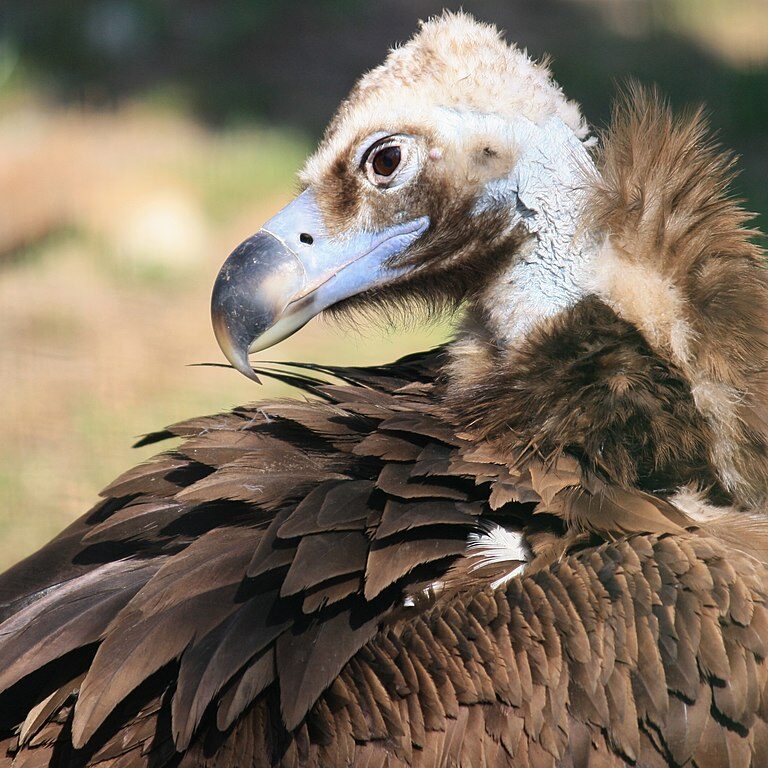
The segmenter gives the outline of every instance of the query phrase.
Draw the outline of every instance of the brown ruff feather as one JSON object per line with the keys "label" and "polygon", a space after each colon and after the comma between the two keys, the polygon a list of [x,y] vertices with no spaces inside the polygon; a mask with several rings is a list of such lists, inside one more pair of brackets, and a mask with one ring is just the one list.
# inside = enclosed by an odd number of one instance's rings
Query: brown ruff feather
{"label": "brown ruff feather", "polygon": [[[710,487],[718,481],[706,450],[711,442],[711,429],[695,406],[689,384],[680,371],[652,350],[641,334],[598,299],[592,296],[535,329],[517,349],[505,350],[486,344],[481,349],[475,340],[461,341],[452,348],[453,359],[448,374],[454,385],[446,388],[449,411],[464,420],[466,430],[477,439],[490,440],[508,461],[514,461],[522,446],[528,446],[531,453],[551,458],[567,452],[580,458],[585,467],[624,487],[638,486],[651,491],[674,488],[689,481]],[[475,366],[478,355],[485,359]]]}
{"label": "brown ruff feather", "polygon": [[[768,279],[764,252],[749,239],[756,233],[745,226],[751,217],[729,193],[735,160],[712,142],[701,112],[676,120],[657,94],[636,88],[617,107],[597,163],[601,178],[596,180],[590,212],[595,224],[608,235],[604,268],[616,275],[603,283],[603,294],[620,316],[639,327],[656,351],[678,367],[690,385],[697,405],[712,427],[709,452],[723,484],[743,503],[760,503],[768,497]],[[643,273],[652,277],[634,292],[628,283]]]}

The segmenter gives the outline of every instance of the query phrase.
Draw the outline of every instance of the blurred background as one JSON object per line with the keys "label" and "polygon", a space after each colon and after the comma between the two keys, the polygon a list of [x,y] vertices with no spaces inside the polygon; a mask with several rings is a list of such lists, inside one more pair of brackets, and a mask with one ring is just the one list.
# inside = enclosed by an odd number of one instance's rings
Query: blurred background
{"label": "blurred background", "polygon": [[[274,394],[223,368],[189,367],[192,363],[222,360],[208,323],[209,290],[222,259],[292,195],[294,174],[336,106],[359,74],[382,60],[389,46],[410,37],[419,19],[440,11],[444,3],[425,0],[77,0],[4,0],[0,5],[0,416],[0,568],[26,555],[93,504],[99,487],[152,452],[130,449],[134,437],[180,419]],[[723,143],[742,155],[737,191],[768,225],[768,0],[462,0],[464,9],[507,30],[507,36],[537,56],[552,54],[555,76],[595,126],[605,125],[615,88],[630,76],[659,85],[676,106],[705,102]],[[268,355],[273,358],[346,363],[384,362],[406,352],[436,344],[449,334],[448,323],[427,328],[338,328],[316,321]]]}

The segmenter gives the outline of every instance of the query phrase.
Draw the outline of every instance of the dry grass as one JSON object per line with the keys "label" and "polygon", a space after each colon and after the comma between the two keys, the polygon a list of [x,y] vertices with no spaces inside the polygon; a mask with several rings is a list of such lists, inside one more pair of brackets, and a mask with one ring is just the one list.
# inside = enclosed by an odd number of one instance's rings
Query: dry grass
{"label": "dry grass", "polygon": [[[0,568],[22,558],[92,505],[99,489],[121,471],[152,453],[130,449],[134,437],[185,417],[223,409],[276,391],[272,385],[260,388],[228,370],[187,366],[197,362],[221,360],[208,320],[209,290],[222,259],[290,196],[293,172],[307,149],[300,140],[262,130],[212,133],[177,115],[156,115],[137,107],[109,115],[56,111],[26,100],[4,111],[0,123],[0,193],[5,211],[0,236],[0,334],[0,385],[5,406],[0,415]],[[374,330],[353,334],[316,321],[272,353],[273,358],[340,362],[379,362],[441,341],[446,328],[387,335]]]}

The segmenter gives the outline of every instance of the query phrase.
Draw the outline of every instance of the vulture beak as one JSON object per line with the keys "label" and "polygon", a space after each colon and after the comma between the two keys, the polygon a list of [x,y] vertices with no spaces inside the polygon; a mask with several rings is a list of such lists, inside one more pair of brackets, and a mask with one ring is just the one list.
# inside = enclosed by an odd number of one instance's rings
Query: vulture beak
{"label": "vulture beak", "polygon": [[429,217],[422,217],[378,231],[352,231],[336,237],[328,234],[312,191],[306,190],[266,223],[261,230],[238,246],[223,264],[213,288],[211,312],[214,331],[220,347],[232,366],[251,379],[257,379],[248,359],[248,354],[271,347],[300,329],[315,315],[342,300],[392,281],[405,273],[407,269],[388,266],[390,259],[406,250],[429,226]]}

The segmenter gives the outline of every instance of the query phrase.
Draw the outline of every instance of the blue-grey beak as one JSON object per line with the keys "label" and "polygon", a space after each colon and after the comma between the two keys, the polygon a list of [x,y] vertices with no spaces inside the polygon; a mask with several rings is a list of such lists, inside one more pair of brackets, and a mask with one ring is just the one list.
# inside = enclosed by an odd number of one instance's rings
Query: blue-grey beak
{"label": "blue-grey beak", "polygon": [[422,217],[375,232],[368,231],[350,232],[332,238],[327,232],[313,193],[307,189],[265,224],[262,229],[235,249],[222,266],[213,289],[212,302],[212,321],[218,343],[230,363],[249,378],[257,378],[248,360],[248,354],[273,346],[299,329],[318,313],[344,299],[385,284],[402,275],[406,270],[387,266],[391,258],[407,249],[429,226],[429,218]]}

